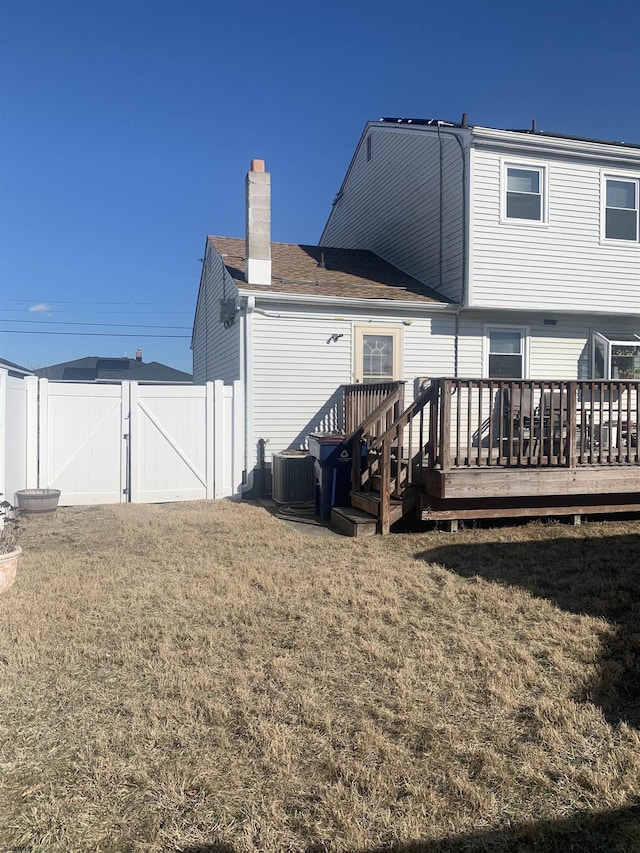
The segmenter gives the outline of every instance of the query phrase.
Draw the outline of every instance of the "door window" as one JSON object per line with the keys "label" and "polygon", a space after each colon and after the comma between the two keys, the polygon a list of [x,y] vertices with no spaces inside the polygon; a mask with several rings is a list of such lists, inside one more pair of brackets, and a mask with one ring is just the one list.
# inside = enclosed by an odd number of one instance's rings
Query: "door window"
{"label": "door window", "polygon": [[356,382],[369,382],[394,380],[400,378],[400,338],[401,330],[393,327],[379,327],[368,326],[355,328],[354,340],[355,344],[354,371]]}

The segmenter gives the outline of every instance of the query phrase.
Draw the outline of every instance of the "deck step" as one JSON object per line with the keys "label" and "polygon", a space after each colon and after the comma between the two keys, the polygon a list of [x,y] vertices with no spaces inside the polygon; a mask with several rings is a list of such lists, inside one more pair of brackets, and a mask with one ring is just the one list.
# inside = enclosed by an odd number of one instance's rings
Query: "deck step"
{"label": "deck step", "polygon": [[331,526],[352,537],[360,538],[377,534],[377,519],[371,515],[363,511],[353,507],[333,507],[331,515]]}
{"label": "deck step", "polygon": [[[371,478],[371,489],[376,492],[379,492],[382,484],[382,477],[378,474],[374,474]],[[393,477],[390,482],[390,490],[393,492],[396,486],[396,481]]]}
{"label": "deck step", "polygon": [[[351,499],[351,506],[360,510],[377,519],[379,515],[380,495],[376,492],[352,492]],[[390,508],[390,523],[392,524],[402,518],[405,513],[405,507],[402,500],[392,500]]]}

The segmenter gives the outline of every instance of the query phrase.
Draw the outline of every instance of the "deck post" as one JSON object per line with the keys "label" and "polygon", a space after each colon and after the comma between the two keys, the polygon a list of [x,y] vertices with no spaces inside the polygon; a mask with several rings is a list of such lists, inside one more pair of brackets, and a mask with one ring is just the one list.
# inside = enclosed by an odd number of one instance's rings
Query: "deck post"
{"label": "deck post", "polygon": [[452,383],[450,379],[444,379],[442,385],[441,412],[440,439],[441,444],[440,449],[441,466],[443,471],[449,471],[451,462],[450,443],[451,411],[451,405]]}
{"label": "deck post", "polygon": [[384,536],[390,532],[390,525],[391,475],[391,439],[387,437],[384,441],[382,446],[380,498],[379,511],[380,531]]}
{"label": "deck post", "polygon": [[362,484],[362,450],[361,445],[363,434],[363,430],[359,429],[353,436],[351,449],[352,453],[352,491],[360,491]]}
{"label": "deck post", "polygon": [[567,409],[568,431],[568,468],[575,469],[577,465],[577,382],[569,382],[567,389]]}
{"label": "deck post", "polygon": [[440,380],[432,382],[432,393],[430,401],[430,410],[428,427],[429,441],[431,452],[429,462],[429,467],[434,468],[439,461],[439,454],[440,452],[438,438],[438,429],[439,419],[438,410],[439,402],[442,392],[442,382]]}

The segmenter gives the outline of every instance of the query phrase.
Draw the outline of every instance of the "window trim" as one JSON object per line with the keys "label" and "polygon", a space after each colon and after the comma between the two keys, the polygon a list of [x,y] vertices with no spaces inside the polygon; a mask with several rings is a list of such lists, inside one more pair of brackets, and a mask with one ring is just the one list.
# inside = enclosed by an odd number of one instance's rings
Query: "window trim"
{"label": "window trim", "polygon": [[[354,324],[353,329],[353,383],[360,383],[397,381],[402,379],[403,371],[402,357],[403,331],[402,326],[394,325],[380,325],[371,323],[369,324]],[[363,339],[365,334],[389,335],[393,337],[393,374],[392,378],[369,379],[365,380],[363,373],[364,368]]]}
{"label": "window trim", "polygon": [[[640,247],[640,177],[632,175],[627,172],[621,172],[613,170],[601,170],[600,175],[600,242],[604,245],[608,245]],[[636,206],[635,210],[636,216],[636,238],[630,240],[606,236],[607,188],[607,184],[608,180],[624,181],[630,183],[635,184],[636,192]]]}
{"label": "window trim", "polygon": [[521,353],[522,359],[522,375],[520,378],[524,380],[529,378],[530,327],[507,324],[489,323],[484,326],[483,331],[483,377],[500,381],[500,377],[490,377],[489,365],[491,353],[490,348],[490,333],[493,331],[508,331],[517,332],[520,336],[522,349]]}
{"label": "window trim", "polygon": [[[542,228],[547,228],[549,224],[549,210],[548,201],[549,195],[548,186],[549,164],[527,160],[519,160],[512,158],[501,159],[500,220],[501,224]],[[540,177],[541,211],[541,220],[507,217],[507,199],[508,171],[511,168],[538,172]]]}

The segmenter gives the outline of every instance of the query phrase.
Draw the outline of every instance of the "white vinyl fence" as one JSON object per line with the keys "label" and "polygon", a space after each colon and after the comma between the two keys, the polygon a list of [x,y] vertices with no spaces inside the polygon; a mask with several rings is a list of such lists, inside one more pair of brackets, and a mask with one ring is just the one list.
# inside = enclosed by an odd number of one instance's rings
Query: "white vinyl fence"
{"label": "white vinyl fence", "polygon": [[244,462],[244,404],[241,382],[227,387],[220,381],[199,386],[141,385],[135,382],[107,385],[50,382],[32,377],[21,379],[9,377],[6,370],[0,370],[0,491],[13,503],[16,490],[27,488],[60,488],[60,505],[73,505],[130,502],[142,503],[240,497]]}

